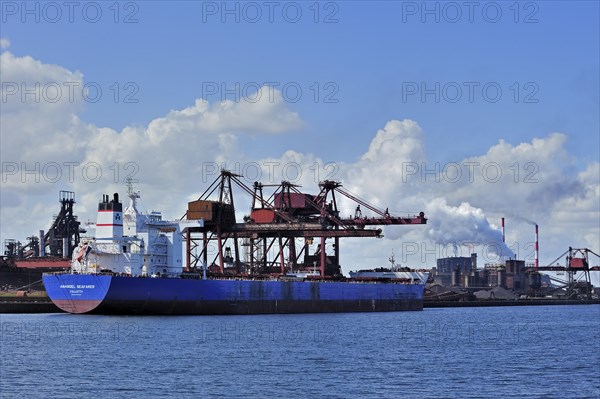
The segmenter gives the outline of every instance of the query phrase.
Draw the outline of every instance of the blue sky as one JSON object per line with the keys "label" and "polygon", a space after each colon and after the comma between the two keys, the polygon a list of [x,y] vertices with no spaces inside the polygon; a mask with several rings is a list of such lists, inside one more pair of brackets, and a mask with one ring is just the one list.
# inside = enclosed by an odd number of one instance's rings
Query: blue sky
{"label": "blue sky", "polygon": [[[595,173],[600,155],[599,3],[594,1],[474,2],[472,11],[462,2],[275,2],[272,22],[266,2],[182,2],[142,1],[137,2],[76,2],[72,23],[62,2],[60,18],[45,3],[29,2],[32,12],[24,15],[23,2],[2,2],[1,38],[4,52],[20,59],[28,56],[47,67],[55,64],[68,73],[81,73],[83,83],[93,82],[104,90],[99,102],[79,101],[64,115],[76,115],[83,125],[96,131],[107,128],[122,138],[124,128],[146,129],[151,122],[168,116],[170,111],[187,109],[202,97],[215,105],[223,98],[251,105],[240,90],[255,94],[254,83],[276,82],[275,89],[291,88],[280,107],[268,114],[274,120],[296,114],[301,122],[284,124],[265,134],[260,123],[243,123],[227,132],[233,151],[222,159],[260,160],[283,157],[287,150],[325,162],[335,162],[355,171],[381,128],[393,135],[397,128],[383,129],[389,121],[415,120],[422,132],[422,143],[428,164],[455,162],[484,156],[503,140],[516,157],[518,145],[526,142],[534,149],[534,139],[544,140],[540,152],[549,156],[528,159],[539,164],[541,174],[566,188],[583,177],[576,174],[591,170],[586,182],[596,183]],[[580,242],[591,247],[598,236],[599,213],[592,198],[586,209],[588,224]],[[498,209],[484,209],[486,201],[476,198],[486,188],[471,187],[463,200],[484,210],[490,221],[496,223]],[[546,219],[551,211],[527,208],[535,203],[530,192],[522,192],[529,199],[518,205],[520,211]],[[19,146],[3,150],[3,161],[34,162],[35,158],[18,158]],[[22,128],[5,121],[2,133],[3,141]],[[203,157],[203,151],[228,151],[211,141],[190,164]],[[89,153],[94,135],[80,132],[72,136],[79,142],[89,140]],[[241,99],[221,91],[223,87],[234,90],[239,83]],[[581,193],[563,200],[570,204],[588,198]],[[19,82],[4,70],[2,82]],[[191,139],[178,130],[180,147]],[[55,198],[55,187],[43,189],[48,198]],[[103,12],[97,23],[91,23],[96,8]],[[447,204],[458,207],[461,198],[454,197]],[[113,160],[143,162],[116,155]],[[558,235],[553,240],[560,246],[566,237]],[[556,131],[564,140],[548,139]],[[128,93],[137,103],[123,101]],[[91,159],[82,152],[75,160]],[[294,102],[297,86],[303,94]],[[292,24],[298,8],[303,14]],[[120,96],[116,102],[113,94],[118,86]],[[216,87],[218,91],[208,95],[207,89]],[[2,104],[7,112],[11,100]],[[566,227],[557,222],[556,231]],[[237,11],[227,14],[224,7]],[[430,90],[423,99],[422,89]],[[3,239],[9,234],[3,226]],[[14,188],[5,187],[4,195]]]}
{"label": "blue sky", "polygon": [[[58,23],[50,23],[52,10],[40,10],[40,23],[21,23],[22,14],[6,15],[1,34],[11,40],[10,51],[83,72],[85,81],[101,82],[104,88],[114,82],[134,82],[139,86],[138,104],[124,104],[104,99],[95,104],[87,104],[83,117],[89,122],[118,129],[130,124],[144,124],[169,110],[183,107],[201,95],[203,82],[225,83],[229,88],[254,82],[297,82],[303,90],[301,100],[293,106],[307,122],[304,137],[290,137],[296,149],[312,152],[319,141],[333,160],[353,160],[360,154],[354,149],[366,145],[382,120],[410,117],[419,121],[428,133],[426,140],[431,156],[442,161],[456,160],[494,144],[501,137],[513,142],[557,131],[569,132],[569,148],[588,160],[598,159],[599,59],[598,2],[551,2],[493,3],[484,14],[485,1],[475,5],[471,24],[468,7],[460,6],[462,16],[453,24],[456,9],[435,1],[426,4],[439,14],[425,14],[420,2],[321,2],[319,23],[314,23],[315,9],[313,2],[292,3],[303,11],[299,22],[290,24],[296,6],[283,13],[284,1],[274,8],[273,23],[269,23],[268,7],[257,1],[263,16],[253,24],[254,9],[237,2],[238,13],[226,14],[221,2],[169,2],[152,1],[120,4],[119,21],[129,16],[138,23],[114,23],[115,7],[102,2],[103,16],[97,24],[85,22],[80,6],[74,11],[74,23],[69,23],[66,7]],[[424,104],[418,93],[403,99],[403,82],[423,83],[432,90],[438,81],[440,94],[447,83],[456,82],[464,90],[455,104],[442,99],[436,104],[434,93],[427,96]],[[500,84],[503,96],[494,104],[482,96],[481,86],[491,82]],[[259,144],[265,152],[282,150],[290,143],[273,140],[269,145]],[[310,87],[316,81],[323,97],[316,104]],[[472,104],[464,82],[477,82]],[[322,103],[335,87],[338,104]],[[495,18],[496,4],[502,12],[498,22],[491,23]],[[529,93],[537,103],[523,103]],[[26,21],[34,22],[35,15],[25,15]],[[323,23],[327,16],[338,23]],[[235,11],[235,1],[226,6]],[[220,99],[221,92],[208,99]],[[323,88],[328,81],[337,85]],[[530,81],[536,86],[524,87]],[[520,91],[515,103],[516,88]]]}

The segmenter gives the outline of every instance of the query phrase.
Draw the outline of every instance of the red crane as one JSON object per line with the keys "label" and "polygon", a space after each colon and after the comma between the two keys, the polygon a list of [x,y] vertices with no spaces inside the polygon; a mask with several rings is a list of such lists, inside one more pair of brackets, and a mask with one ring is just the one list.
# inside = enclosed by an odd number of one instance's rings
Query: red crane
{"label": "red crane", "polygon": [[[410,225],[425,224],[427,220],[423,212],[415,216],[397,217],[344,190],[340,182],[327,180],[319,183],[320,190],[317,196],[300,192],[299,186],[285,181],[277,185],[265,185],[256,181],[252,188],[243,183],[240,175],[223,170],[219,178],[214,181],[198,200],[188,203],[187,219],[204,219],[205,227],[187,231],[187,264],[192,270],[197,268],[199,263],[207,264],[212,273],[249,274],[284,274],[289,271],[314,270],[318,264],[320,277],[340,275],[339,254],[339,237],[383,237],[381,228],[368,228],[368,226],[387,225]],[[237,188],[251,197],[251,210],[242,223],[236,222],[233,192]],[[343,196],[353,201],[358,207],[354,217],[342,218],[338,208],[338,196]],[[326,249],[326,239],[334,239],[332,255],[328,255]],[[371,211],[375,215],[362,217],[361,206]],[[310,253],[314,238],[320,239],[317,249]],[[267,198],[264,188],[275,188]],[[240,247],[244,248],[245,254],[243,262]],[[217,200],[209,199],[216,196]]]}

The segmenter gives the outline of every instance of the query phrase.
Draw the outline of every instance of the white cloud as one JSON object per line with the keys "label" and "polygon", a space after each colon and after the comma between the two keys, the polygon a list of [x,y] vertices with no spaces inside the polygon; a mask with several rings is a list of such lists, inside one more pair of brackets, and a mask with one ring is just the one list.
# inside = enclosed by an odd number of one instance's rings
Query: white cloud
{"label": "white cloud", "polygon": [[3,50],[8,49],[6,48],[10,47],[10,40],[7,38],[0,38],[0,49]]}
{"label": "white cloud", "polygon": [[[279,91],[264,87],[255,102],[226,102],[210,104],[199,98],[194,105],[181,110],[175,110],[150,122],[146,127],[126,127],[121,132],[84,123],[78,117],[84,102],[79,89],[74,92],[80,95],[68,96],[68,85],[83,87],[83,75],[56,65],[45,64],[28,56],[20,57],[4,51],[0,58],[3,75],[3,100],[1,124],[2,192],[2,238],[25,236],[40,228],[40,219],[29,210],[49,197],[56,198],[58,191],[64,188],[78,192],[78,210],[84,219],[91,216],[100,193],[122,191],[124,178],[129,175],[141,182],[140,188],[145,192],[145,202],[164,209],[175,208],[169,216],[179,217],[186,206],[181,200],[184,193],[201,190],[206,181],[206,166],[228,159],[240,159],[241,152],[237,145],[237,136],[241,134],[280,133],[296,130],[302,126],[302,120],[298,114],[289,110]],[[64,89],[61,97],[51,101],[44,89],[56,85]],[[13,228],[18,225],[31,226],[29,231]],[[22,96],[22,87],[33,91]],[[56,166],[60,169],[58,179],[55,172]],[[9,212],[4,204],[13,205]]]}
{"label": "white cloud", "polygon": [[[487,262],[497,261],[498,248],[504,248],[501,253],[511,255],[502,243],[499,222],[502,215],[507,218],[507,245],[528,262],[533,262],[533,228],[526,220],[535,220],[540,226],[541,262],[550,261],[570,245],[597,248],[600,243],[600,164],[578,165],[576,157],[565,150],[568,136],[561,133],[551,133],[546,137],[515,145],[501,141],[484,154],[445,165],[426,160],[421,142],[417,139],[405,151],[379,152],[376,157],[371,155],[382,141],[380,131],[375,137],[366,156],[354,165],[349,165],[348,181],[372,201],[397,213],[425,211],[429,219],[427,226],[413,227],[389,227],[385,229],[390,249],[412,241],[420,250],[410,259],[416,264],[424,262],[432,266],[437,256],[453,255],[445,246],[457,242],[462,255],[468,254],[470,243]],[[434,247],[429,239],[438,244]],[[365,164],[365,159],[374,161]],[[584,171],[576,171],[583,166]]]}
{"label": "white cloud", "polygon": [[411,120],[393,120],[386,123],[383,129],[378,130],[368,149],[356,164],[349,168],[346,183],[349,190],[370,201],[380,206],[389,205],[392,198],[399,190],[402,184],[405,165],[409,163],[420,163],[425,160],[425,156],[422,130],[416,122]]}
{"label": "white cloud", "polygon": [[177,133],[197,134],[202,133],[239,132],[280,133],[302,127],[302,121],[297,113],[289,111],[280,92],[265,86],[260,89],[257,95],[258,99],[254,102],[245,101],[235,102],[229,100],[211,105],[206,101],[201,99],[196,100],[195,104],[180,111],[171,111],[165,118],[158,118],[151,122],[148,127],[149,136],[154,140],[161,140],[166,135]]}
{"label": "white cloud", "polygon": [[[526,217],[539,222],[542,247],[542,265],[570,246],[587,246],[597,251],[600,240],[600,164],[580,165],[575,157],[566,150],[567,134],[557,133],[516,144],[500,141],[485,153],[442,166],[427,159],[422,130],[416,121],[408,120],[389,120],[374,136],[368,148],[355,162],[328,164],[321,159],[325,154],[300,153],[292,149],[257,161],[250,148],[241,148],[237,139],[243,134],[277,134],[302,129],[303,123],[299,115],[288,108],[280,93],[264,87],[256,103],[229,101],[211,104],[200,99],[190,106],[155,119],[146,126],[129,126],[120,131],[84,123],[78,118],[82,108],[82,98],[63,98],[54,103],[11,95],[3,106],[1,128],[3,173],[6,166],[31,167],[38,161],[41,168],[50,163],[77,162],[72,183],[66,175],[54,183],[43,172],[37,184],[34,175],[23,175],[21,170],[2,174],[2,238],[23,238],[46,226],[49,218],[57,212],[56,194],[61,188],[78,192],[77,212],[82,220],[93,217],[100,193],[124,192],[123,180],[129,173],[138,181],[147,209],[162,209],[167,217],[181,217],[188,201],[199,196],[216,176],[221,165],[246,174],[244,181],[250,186],[255,177],[268,184],[289,180],[302,186],[302,191],[316,193],[318,181],[326,179],[342,180],[345,188],[374,204],[399,215],[425,211],[430,220],[426,226],[396,226],[385,229],[384,240],[353,239],[342,242],[342,263],[345,270],[385,264],[392,248],[401,263],[415,267],[432,266],[437,255],[443,255],[435,245],[499,242],[501,236],[496,222],[502,216],[507,216],[507,243],[521,256],[531,256],[532,228],[521,220]],[[3,78],[15,83],[83,82],[83,75],[56,65],[45,64],[30,57],[18,57],[4,51],[1,56]],[[402,252],[405,242],[418,244],[420,252],[408,258]],[[86,166],[101,165],[102,177],[93,183],[94,169],[89,167],[87,179],[82,177]],[[342,217],[353,213],[355,205],[340,198]],[[247,197],[236,200],[238,212],[247,212],[249,201]]]}
{"label": "white cloud", "polygon": [[83,141],[89,130],[82,124],[77,115],[82,109],[81,89],[75,91],[75,87],[83,87],[83,75],[79,72],[72,72],[62,67],[43,63],[28,56],[18,58],[6,50],[0,56],[0,68],[2,72],[2,86],[0,93],[2,104],[2,118],[0,122],[0,128],[2,132],[2,145],[0,152],[3,162],[10,161],[26,162],[34,164],[38,162],[43,163],[64,159],[66,154],[72,160],[82,159],[83,155]]}

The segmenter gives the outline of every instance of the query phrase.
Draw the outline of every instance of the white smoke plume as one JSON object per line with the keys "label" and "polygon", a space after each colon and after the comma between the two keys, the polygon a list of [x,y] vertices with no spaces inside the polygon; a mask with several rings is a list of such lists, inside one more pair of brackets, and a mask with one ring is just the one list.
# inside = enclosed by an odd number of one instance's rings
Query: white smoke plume
{"label": "white smoke plume", "polygon": [[489,259],[493,256],[498,258],[515,257],[514,253],[502,240],[502,232],[489,223],[482,209],[474,207],[465,201],[458,206],[449,206],[444,198],[434,198],[427,206],[426,213],[428,220],[426,235],[438,244],[443,245],[472,245],[475,249],[482,250]]}

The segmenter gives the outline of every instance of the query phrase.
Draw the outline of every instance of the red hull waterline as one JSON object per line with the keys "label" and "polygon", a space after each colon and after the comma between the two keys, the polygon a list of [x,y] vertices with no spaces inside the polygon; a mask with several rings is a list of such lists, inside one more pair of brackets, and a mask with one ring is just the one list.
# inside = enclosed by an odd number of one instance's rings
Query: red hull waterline
{"label": "red hull waterline", "polygon": [[102,300],[69,300],[53,299],[53,303],[60,309],[66,312],[71,313],[77,314],[90,313],[99,306],[102,302]]}

